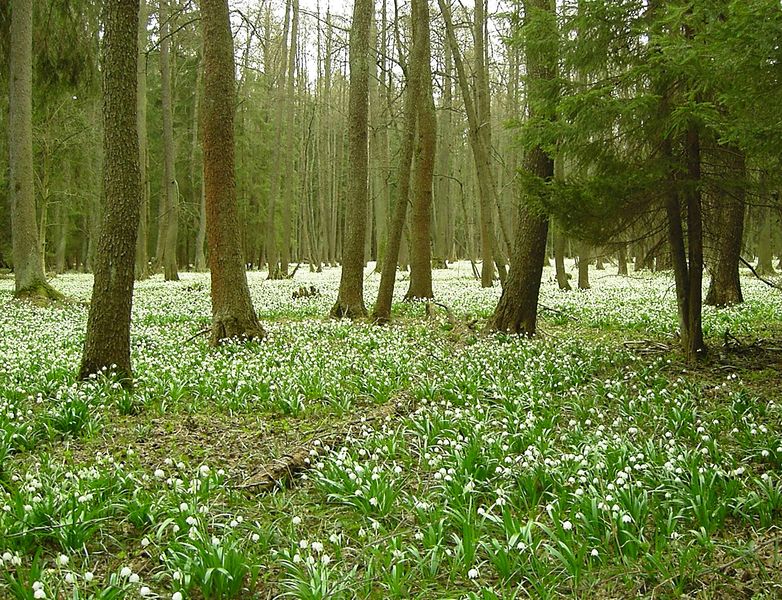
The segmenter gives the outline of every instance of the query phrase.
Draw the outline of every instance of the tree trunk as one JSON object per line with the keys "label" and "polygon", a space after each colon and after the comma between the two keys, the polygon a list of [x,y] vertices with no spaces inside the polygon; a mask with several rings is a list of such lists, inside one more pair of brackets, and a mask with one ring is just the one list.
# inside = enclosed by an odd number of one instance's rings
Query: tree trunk
{"label": "tree trunk", "polygon": [[557,283],[560,290],[568,291],[572,289],[568,277],[567,271],[565,265],[565,244],[566,240],[564,235],[559,226],[555,224],[553,226],[553,241],[555,264],[555,271]]}
{"label": "tree trunk", "polygon": [[[548,217],[538,212],[535,207],[530,205],[532,198],[522,198],[515,236],[515,244],[510,269],[499,301],[489,325],[491,329],[530,336],[536,333],[538,299],[545,255],[548,227]],[[526,45],[527,89],[531,117],[554,118],[554,108],[546,99],[545,87],[555,77],[556,65],[556,46],[556,26],[555,6],[552,0],[526,0],[525,5],[525,29],[530,28],[544,43],[537,42]],[[529,173],[547,182],[554,178],[554,161],[539,145],[525,155],[524,167]]]}
{"label": "tree trunk", "polygon": [[368,193],[368,84],[370,43],[369,36],[373,4],[372,0],[355,0],[354,5],[349,47],[350,74],[350,88],[348,114],[349,155],[350,173],[348,185],[348,210],[346,216],[346,230],[344,238],[342,268],[338,298],[331,311],[331,316],[338,318],[345,316],[351,318],[364,317],[367,313],[363,298],[364,239],[366,232]]}
{"label": "tree trunk", "polygon": [[164,277],[166,281],[179,281],[177,262],[178,216],[179,209],[178,188],[175,170],[175,156],[173,130],[171,79],[169,53],[170,42],[168,22],[170,18],[167,0],[161,0],[159,13],[161,21],[160,28],[161,39],[160,44],[161,93],[164,159],[164,185],[163,193],[166,209],[165,246],[163,252]]}
{"label": "tree trunk", "polygon": [[492,286],[493,277],[492,258],[495,261],[502,281],[505,269],[500,250],[492,226],[492,208],[496,203],[496,185],[493,174],[489,147],[485,145],[488,138],[480,129],[490,125],[481,121],[469,87],[466,71],[464,66],[458,41],[455,34],[449,6],[445,0],[438,0],[446,28],[447,41],[451,48],[455,68],[468,120],[468,138],[472,149],[479,189],[479,197],[482,257],[484,262],[481,274],[482,287]]}
{"label": "tree trunk", "polygon": [[378,294],[372,316],[375,322],[380,324],[389,322],[397,271],[399,265],[406,264],[405,225],[410,192],[411,169],[413,157],[417,121],[419,114],[417,108],[420,96],[421,78],[420,73],[423,67],[421,58],[422,48],[418,43],[419,39],[414,36],[410,59],[407,63],[407,86],[404,110],[404,126],[399,154],[399,163],[397,169],[396,196],[393,206],[386,251],[382,266]]}
{"label": "tree trunk", "polygon": [[744,226],[746,167],[744,153],[737,147],[731,146],[717,150],[725,157],[725,180],[717,198],[717,206],[719,226],[715,238],[717,248],[716,261],[712,270],[710,284],[705,303],[715,306],[727,306],[743,302],[739,270],[739,260],[741,256],[743,230]]}
{"label": "tree trunk", "polygon": [[137,228],[139,221],[140,187],[137,118],[138,0],[107,0],[104,9],[105,15],[102,64],[104,101],[103,116],[105,165],[103,170],[104,184],[104,214],[95,261],[94,283],[79,377],[84,379],[105,369],[113,371],[129,386],[132,381],[130,354],[130,325],[133,290]]}
{"label": "tree trunk", "polygon": [[432,286],[431,236],[433,175],[436,147],[436,120],[432,89],[431,57],[428,1],[424,0],[413,0],[413,24],[415,43],[421,44],[417,111],[418,137],[415,162],[411,216],[411,260],[410,283],[405,299],[430,298],[434,296]]}
{"label": "tree trunk", "polygon": [[204,185],[207,217],[207,237],[211,282],[212,318],[211,344],[216,345],[230,338],[258,339],[266,335],[259,322],[251,301],[239,236],[238,207],[235,190],[235,165],[234,161],[235,71],[233,45],[227,0],[202,0],[201,7],[203,37],[204,85],[203,122]]}
{"label": "tree trunk", "polygon": [[588,243],[582,241],[579,244],[578,267],[578,289],[585,290],[590,289],[589,276],[589,269],[588,271],[591,255],[591,249]]}
{"label": "tree trunk", "polygon": [[281,279],[283,275],[279,268],[279,250],[277,242],[276,213],[278,203],[283,187],[283,167],[287,150],[285,143],[286,130],[284,121],[286,116],[286,82],[289,32],[292,0],[287,0],[286,6],[279,65],[279,82],[277,86],[277,101],[274,122],[275,141],[274,146],[278,156],[277,164],[272,166],[271,183],[267,206],[266,233],[266,254],[268,269],[268,279]]}
{"label": "tree trunk", "polygon": [[773,213],[770,207],[772,200],[772,196],[769,192],[767,178],[767,174],[761,173],[760,178],[761,204],[766,206],[761,206],[758,212],[760,222],[758,230],[758,260],[756,268],[759,274],[764,275],[774,274],[772,242],[773,235],[772,226]]}
{"label": "tree trunk", "polygon": [[141,191],[139,217],[139,225],[137,239],[135,275],[136,279],[143,280],[149,277],[149,262],[147,250],[148,225],[149,187],[147,168],[147,156],[148,152],[147,137],[147,85],[146,54],[147,32],[147,7],[146,0],[141,0],[139,10],[137,73],[137,120],[140,180]]}
{"label": "tree trunk", "polygon": [[618,258],[618,275],[628,275],[627,251],[627,247],[625,243],[621,243],[618,248],[617,254]]}
{"label": "tree trunk", "polygon": [[32,34],[33,0],[14,0],[11,4],[10,46],[9,109],[8,133],[9,137],[9,164],[10,170],[9,187],[11,206],[12,250],[15,281],[15,292],[18,297],[62,298],[47,282],[41,261],[41,250],[36,213],[33,174],[32,119]]}

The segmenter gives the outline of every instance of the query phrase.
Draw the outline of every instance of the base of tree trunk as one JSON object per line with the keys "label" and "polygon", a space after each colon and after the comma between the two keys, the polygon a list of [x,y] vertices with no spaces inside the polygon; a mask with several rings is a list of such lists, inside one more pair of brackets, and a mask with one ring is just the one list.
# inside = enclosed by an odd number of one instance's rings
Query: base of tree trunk
{"label": "base of tree trunk", "polygon": [[449,269],[446,259],[442,258],[433,258],[431,263],[432,267],[432,269]]}
{"label": "base of tree trunk", "polygon": [[424,293],[420,294],[413,291],[408,291],[404,298],[404,302],[412,302],[422,300],[432,300],[435,296],[432,294],[428,294]]}
{"label": "base of tree trunk", "polygon": [[263,339],[266,333],[257,320],[249,319],[242,319],[230,316],[213,320],[211,332],[210,343],[213,346],[217,346],[224,342],[232,339],[246,341]]}
{"label": "base of tree trunk", "polygon": [[46,282],[37,282],[15,292],[14,296],[18,299],[38,301],[65,301],[65,296]]}
{"label": "base of tree trunk", "polygon": [[368,313],[363,303],[345,303],[338,300],[332,308],[329,315],[333,318],[348,318],[353,319],[364,318],[368,316]]}
{"label": "base of tree trunk", "polygon": [[267,277],[267,280],[280,280],[287,279],[285,275],[279,267],[277,267],[270,271]]}
{"label": "base of tree trunk", "polygon": [[728,286],[715,284],[713,279],[708,289],[704,302],[706,305],[718,307],[727,307],[743,303],[743,296],[740,287],[733,285]]}

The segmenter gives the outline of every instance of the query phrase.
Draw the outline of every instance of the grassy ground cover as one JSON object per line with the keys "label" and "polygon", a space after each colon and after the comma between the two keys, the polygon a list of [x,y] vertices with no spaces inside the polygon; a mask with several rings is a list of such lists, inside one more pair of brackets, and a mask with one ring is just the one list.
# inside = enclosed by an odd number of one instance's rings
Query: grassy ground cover
{"label": "grassy ground cover", "polygon": [[[265,281],[262,273],[250,273],[251,291],[269,337],[264,342],[209,349],[200,333],[209,323],[208,275],[184,274],[181,282],[148,281],[137,284],[132,335],[136,388],[126,392],[107,376],[83,384],[75,381],[92,279],[82,275],[58,276],[57,287],[74,300],[63,306],[39,307],[11,300],[12,280],[0,278],[0,598],[474,598],[779,597],[782,499],[782,294],[746,277],[745,304],[728,310],[705,309],[704,326],[713,352],[697,369],[682,364],[675,349],[675,300],[670,275],[638,273],[626,278],[595,270],[590,291],[559,292],[547,269],[541,298],[542,336],[532,341],[480,332],[499,295],[499,288],[481,290],[467,264],[435,273],[435,293],[450,312],[437,308],[428,318],[423,304],[395,304],[392,327],[323,319],[336,295],[339,270],[298,274],[293,281]],[[312,298],[292,299],[293,291],[312,284],[320,292]],[[375,296],[378,275],[367,277],[367,303]],[[267,485],[277,477],[287,480],[282,488]]]}

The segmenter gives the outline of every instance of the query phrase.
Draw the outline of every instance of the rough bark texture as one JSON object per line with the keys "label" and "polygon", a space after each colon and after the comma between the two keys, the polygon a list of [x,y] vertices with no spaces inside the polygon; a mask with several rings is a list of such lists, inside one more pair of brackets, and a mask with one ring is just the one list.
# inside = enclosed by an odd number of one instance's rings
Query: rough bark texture
{"label": "rough bark texture", "polygon": [[211,344],[216,345],[230,338],[262,338],[265,334],[259,322],[251,301],[241,249],[235,186],[234,159],[235,66],[227,0],[202,0],[201,7],[204,47],[203,51],[204,71],[203,128],[204,182],[207,222],[207,240],[211,277],[212,323]]}
{"label": "rough bark texture", "polygon": [[[548,217],[536,211],[530,204],[531,198],[522,198],[515,234],[515,243],[509,272],[499,301],[489,325],[491,329],[532,336],[536,331],[538,299],[546,248],[548,228]],[[530,117],[553,118],[553,111],[547,101],[543,86],[555,76],[556,56],[543,44],[526,44],[526,62],[528,77],[528,96],[530,104]],[[525,26],[535,26],[535,33],[554,35],[550,30],[556,26],[554,18],[555,7],[552,0],[528,0],[525,4]],[[538,145],[528,152],[524,161],[524,169],[547,182],[554,178],[554,160]]]}
{"label": "rough bark texture", "polygon": [[421,55],[420,86],[417,105],[418,119],[418,139],[415,160],[413,195],[411,211],[411,241],[410,284],[405,298],[409,300],[433,297],[431,247],[432,194],[436,141],[436,121],[432,90],[431,58],[428,4],[426,0],[413,0],[413,22],[415,42],[422,45]]}
{"label": "rough bark texture", "polygon": [[350,170],[347,199],[346,230],[344,235],[342,269],[338,298],[331,311],[331,316],[339,318],[344,316],[352,318],[367,316],[363,298],[364,243],[365,239],[368,201],[368,87],[370,36],[370,27],[373,4],[372,0],[355,0],[350,35],[349,59],[350,63],[350,87],[348,113],[349,162]]}
{"label": "rough bark texture", "polygon": [[169,54],[170,40],[168,36],[169,28],[167,24],[170,17],[166,1],[160,1],[161,34],[160,51],[161,91],[164,159],[164,178],[163,195],[165,199],[166,213],[165,243],[163,255],[164,278],[168,281],[179,281],[177,261],[178,216],[179,210],[178,189],[175,170],[171,83]]}
{"label": "rough bark texture", "polygon": [[137,230],[139,220],[140,186],[136,102],[137,86],[138,0],[107,0],[104,9],[105,14],[102,63],[103,80],[104,166],[104,202],[103,219],[94,266],[94,283],[79,378],[85,378],[104,369],[112,370],[126,382],[131,382],[130,343],[130,325],[133,289]]}
{"label": "rough bark texture", "polygon": [[14,0],[11,4],[9,102],[9,151],[12,246],[16,295],[22,297],[61,298],[59,294],[47,283],[41,259],[41,247],[37,221],[33,177],[32,117],[32,32],[33,0]]}
{"label": "rough bark texture", "polygon": [[711,280],[706,299],[707,304],[715,306],[725,306],[742,303],[743,298],[739,273],[739,261],[741,254],[745,207],[745,187],[741,184],[746,178],[746,168],[744,155],[739,148],[729,147],[720,150],[725,157],[728,184],[724,183],[717,199],[717,205],[719,225],[715,239],[717,248],[716,260],[711,271]]}
{"label": "rough bark texture", "polygon": [[[490,322],[490,329],[531,336],[535,334],[536,329],[538,298],[540,289],[548,228],[548,218],[539,214],[526,205],[521,205],[516,228],[514,249],[508,274],[501,297]],[[543,178],[551,178],[553,174],[553,162],[539,147],[526,157],[525,166],[529,171]]]}

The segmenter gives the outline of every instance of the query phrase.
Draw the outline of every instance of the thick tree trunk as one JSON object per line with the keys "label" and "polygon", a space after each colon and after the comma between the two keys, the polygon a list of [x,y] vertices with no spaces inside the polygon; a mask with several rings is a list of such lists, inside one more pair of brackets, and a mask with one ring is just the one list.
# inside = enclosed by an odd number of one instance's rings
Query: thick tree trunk
{"label": "thick tree trunk", "polygon": [[9,107],[8,135],[9,149],[12,249],[16,296],[24,297],[62,298],[47,282],[41,260],[41,250],[36,213],[33,174],[32,119],[32,34],[33,0],[14,0],[11,4],[10,48]]}
{"label": "thick tree trunk", "polygon": [[739,273],[739,265],[741,254],[745,207],[745,194],[746,168],[744,153],[738,147],[729,147],[718,150],[725,158],[725,181],[717,199],[717,205],[719,226],[715,238],[717,248],[716,261],[711,271],[711,280],[705,303],[715,306],[727,306],[743,302],[743,298]]}
{"label": "thick tree trunk", "polygon": [[175,170],[175,157],[173,127],[171,82],[169,52],[170,42],[168,21],[170,17],[167,0],[160,0],[161,35],[160,54],[161,90],[164,161],[164,194],[166,210],[165,246],[163,252],[164,277],[166,281],[179,281],[177,261],[178,219],[179,208],[178,189]]}
{"label": "thick tree trunk", "polygon": [[207,218],[207,238],[211,279],[212,323],[211,342],[214,346],[230,338],[261,339],[265,333],[259,322],[251,301],[239,237],[238,206],[235,190],[234,128],[235,104],[234,53],[227,0],[202,0],[201,7],[204,48],[203,52],[204,70],[203,132],[204,184]]}
{"label": "thick tree trunk", "polygon": [[137,228],[139,222],[140,188],[137,116],[138,0],[106,0],[104,11],[105,15],[102,64],[104,101],[103,116],[105,165],[104,170],[104,214],[95,262],[94,283],[79,377],[84,379],[105,369],[113,371],[129,385],[132,380],[130,353],[130,325],[133,290]]}
{"label": "thick tree trunk", "polygon": [[[499,301],[489,325],[491,329],[532,336],[536,331],[538,299],[541,282],[548,230],[548,217],[540,213],[531,204],[532,197],[522,198],[516,229],[514,249],[509,272]],[[528,76],[528,95],[531,117],[554,118],[554,110],[547,100],[544,88],[555,76],[556,66],[556,52],[547,44],[528,44],[526,46],[526,64]],[[552,0],[526,0],[525,4],[525,27],[534,27],[535,34],[549,36],[544,39],[556,40],[555,6]],[[524,164],[525,171],[546,181],[554,178],[554,160],[538,145],[526,154]]]}
{"label": "thick tree trunk", "polygon": [[430,298],[434,297],[432,285],[431,236],[432,206],[432,192],[436,143],[436,120],[432,89],[431,57],[428,4],[426,0],[413,0],[413,23],[415,42],[423,45],[420,54],[421,67],[419,73],[418,99],[417,106],[418,139],[415,160],[413,195],[411,211],[411,260],[410,283],[405,299],[410,300],[420,298]]}
{"label": "thick tree trunk", "polygon": [[348,206],[343,251],[342,270],[338,298],[331,311],[331,316],[339,318],[344,316],[354,318],[366,316],[367,312],[363,301],[364,241],[366,227],[368,196],[368,86],[370,42],[369,35],[373,4],[372,0],[355,0],[350,35],[349,59],[350,63],[350,88],[348,114],[350,173],[348,185]]}

